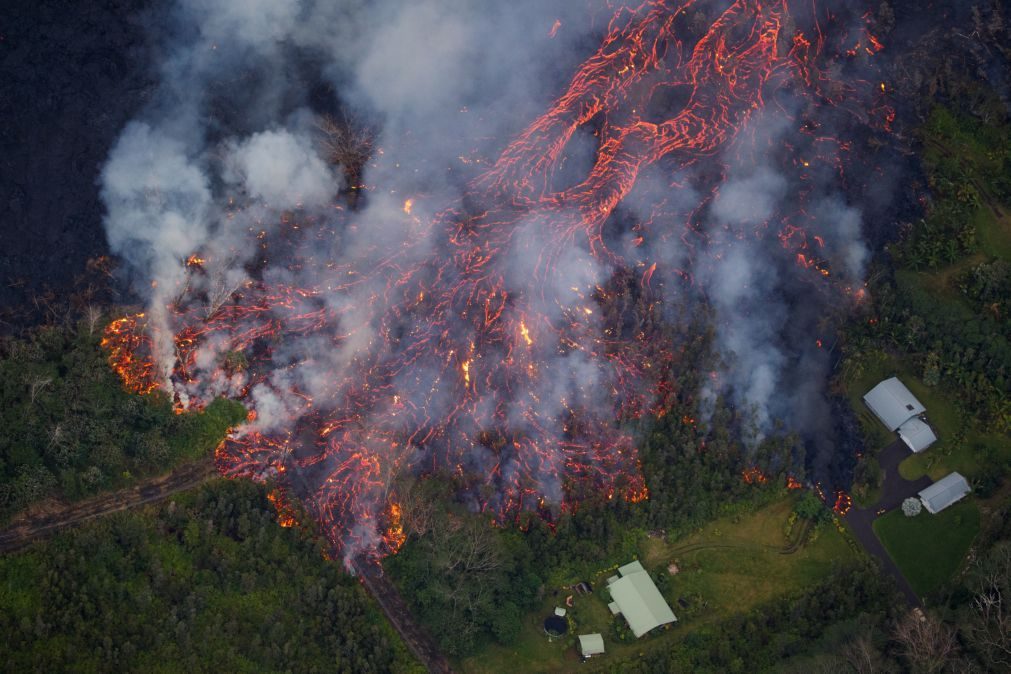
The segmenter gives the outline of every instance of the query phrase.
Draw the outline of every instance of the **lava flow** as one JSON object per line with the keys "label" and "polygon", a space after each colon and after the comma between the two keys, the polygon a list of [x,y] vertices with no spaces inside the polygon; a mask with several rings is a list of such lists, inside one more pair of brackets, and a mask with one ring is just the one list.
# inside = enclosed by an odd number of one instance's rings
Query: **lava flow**
{"label": "lava flow", "polygon": [[[718,196],[722,154],[749,152],[739,137],[768,106],[806,134],[812,153],[797,170],[816,162],[837,164],[846,147],[782,108],[775,95],[786,89],[820,105],[840,104],[848,90],[818,67],[826,36],[803,33],[789,16],[786,0],[740,0],[715,8],[697,0],[655,1],[615,14],[599,49],[581,65],[564,93],[504,149],[496,162],[468,186],[466,197],[430,218],[419,215],[421,198],[408,198],[399,214],[414,228],[410,244],[389,251],[376,263],[326,262],[311,286],[292,285],[293,274],[249,272],[250,279],[216,300],[187,281],[168,310],[173,334],[167,350],[143,314],[111,323],[104,339],[114,368],[133,391],[146,393],[160,386],[183,407],[199,407],[218,394],[238,397],[251,409],[251,421],[220,446],[216,459],[223,475],[274,481],[273,502],[297,498],[344,555],[394,553],[404,541],[404,513],[396,495],[398,475],[450,474],[470,506],[505,522],[530,509],[551,517],[591,494],[636,501],[649,497],[634,444],[620,422],[663,410],[663,398],[676,383],[662,380],[665,366],[678,357],[676,348],[641,331],[630,332],[606,309],[629,277],[648,312],[657,313],[669,286],[693,281],[682,261],[630,259],[614,242],[615,212],[649,166],[675,177],[688,167],[709,166],[709,188],[681,213],[661,202],[627,233],[634,246],[679,239],[689,255],[705,252],[710,235],[699,226],[699,213]],[[818,284],[831,287],[835,273],[822,241],[832,222],[813,222],[799,196],[795,213],[759,227]],[[558,184],[567,148],[575,133],[590,126],[598,143],[591,169],[579,181]],[[204,277],[217,261],[205,251],[195,251],[185,269],[192,280]],[[328,231],[321,220],[296,215],[288,227]],[[714,20],[706,26],[694,25],[702,5]],[[766,480],[756,468],[744,480]]]}

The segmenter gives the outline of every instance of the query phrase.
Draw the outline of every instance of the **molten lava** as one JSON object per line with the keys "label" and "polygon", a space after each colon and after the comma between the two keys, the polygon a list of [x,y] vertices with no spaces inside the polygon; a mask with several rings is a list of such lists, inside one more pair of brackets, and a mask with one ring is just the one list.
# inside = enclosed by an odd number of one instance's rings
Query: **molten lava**
{"label": "molten lava", "polygon": [[[551,514],[549,504],[568,510],[588,493],[637,502],[649,497],[634,444],[618,422],[663,409],[677,388],[659,375],[675,353],[643,332],[628,335],[599,308],[612,300],[614,288],[559,261],[580,258],[586,268],[636,269],[608,246],[605,227],[644,169],[662,165],[670,174],[705,161],[717,163],[755,114],[776,103],[775,93],[789,87],[825,104],[840,102],[850,85],[840,86],[816,65],[826,36],[799,32],[788,14],[786,0],[737,0],[695,35],[686,28],[701,2],[653,0],[615,15],[600,48],[583,63],[562,95],[507,146],[491,167],[469,186],[466,200],[425,221],[416,216],[418,245],[390,251],[379,265],[328,264],[314,287],[292,287],[279,274],[242,285],[215,307],[208,298],[182,295],[170,309],[175,328],[167,354],[157,336],[145,334],[144,314],[112,322],[104,340],[112,366],[130,390],[146,394],[161,385],[186,406],[200,406],[222,393],[240,397],[252,408],[249,426],[234,433],[216,455],[220,471],[227,476],[274,480],[280,487],[270,495],[283,521],[291,522],[283,501],[298,498],[343,554],[396,552],[406,539],[401,508],[395,499],[395,480],[402,472],[448,472],[460,479],[473,506],[508,522],[527,509]],[[789,257],[812,272],[812,283],[832,283],[820,239],[793,222],[766,223]],[[580,182],[559,188],[553,180],[576,131],[592,122],[599,145],[593,166]],[[662,259],[644,264],[632,276],[650,311],[658,312],[660,277],[691,281],[689,275]],[[705,237],[692,220],[681,228],[658,217],[634,230],[636,247],[649,238],[682,240],[690,251],[701,246]],[[833,165],[846,148],[800,119],[791,121]],[[333,362],[308,354],[280,356],[285,339],[318,335]],[[314,390],[283,375],[298,364],[311,359],[330,373]],[[516,287],[503,270],[516,257],[531,261],[523,273],[530,287]],[[656,101],[674,90],[684,93],[684,103],[669,110]],[[384,288],[355,303],[334,300],[369,287]],[[188,264],[192,274],[206,274],[209,263],[194,253]],[[765,482],[767,477],[757,467],[743,472],[745,482]],[[248,368],[226,367],[228,354],[244,354]],[[411,217],[414,201],[407,198],[401,210]],[[810,155],[798,171],[822,160]],[[166,355],[175,365],[159,369]]]}

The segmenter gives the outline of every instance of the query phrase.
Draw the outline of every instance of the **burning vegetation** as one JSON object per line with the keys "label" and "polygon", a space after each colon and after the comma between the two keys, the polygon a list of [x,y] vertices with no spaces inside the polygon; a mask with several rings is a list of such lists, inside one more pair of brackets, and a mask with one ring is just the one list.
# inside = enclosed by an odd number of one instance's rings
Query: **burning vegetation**
{"label": "burning vegetation", "polygon": [[[786,355],[761,341],[765,323],[733,323],[765,291],[750,246],[782,263],[768,275],[797,281],[810,298],[845,305],[858,300],[862,259],[858,218],[829,188],[845,168],[852,146],[829,132],[821,112],[886,128],[891,113],[878,83],[842,77],[840,62],[877,53],[881,44],[863,25],[823,27],[832,17],[806,6],[795,18],[784,0],[715,3],[654,1],[614,14],[599,48],[580,65],[564,92],[464,186],[462,198],[428,212],[429,199],[399,193],[377,222],[369,206],[353,213],[307,186],[278,214],[261,205],[271,193],[249,161],[258,144],[237,144],[235,172],[257,206],[220,208],[225,225],[239,231],[222,250],[187,251],[176,271],[159,281],[149,313],[121,319],[109,325],[103,344],[128,389],[142,394],[162,387],[181,408],[200,407],[219,394],[240,398],[250,410],[250,422],[227,440],[216,455],[222,474],[277,482],[270,497],[283,521],[292,523],[284,502],[297,498],[343,554],[389,554],[405,543],[407,519],[393,487],[404,472],[453,475],[464,502],[500,522],[516,521],[525,510],[551,517],[576,507],[583,493],[638,503],[649,494],[627,421],[664,413],[673,398],[698,399],[703,424],[716,395],[731,395],[743,408],[763,409],[774,377],[767,362],[786,362]],[[658,338],[662,325],[692,303],[706,301],[717,311],[718,344],[737,358],[700,392],[682,390],[669,373],[680,356],[679,346]],[[393,162],[367,127],[327,117],[320,124],[326,157],[355,188],[374,162]],[[571,175],[570,146],[592,136],[592,159],[581,174]],[[272,131],[270,149],[284,141],[303,162],[315,165],[300,142]],[[784,159],[790,180],[759,168],[772,159]],[[395,228],[397,237],[360,237],[372,225]],[[757,466],[742,474],[748,484],[768,480]],[[753,195],[788,194],[790,199],[753,201]],[[759,413],[760,434],[771,427],[769,415]]]}

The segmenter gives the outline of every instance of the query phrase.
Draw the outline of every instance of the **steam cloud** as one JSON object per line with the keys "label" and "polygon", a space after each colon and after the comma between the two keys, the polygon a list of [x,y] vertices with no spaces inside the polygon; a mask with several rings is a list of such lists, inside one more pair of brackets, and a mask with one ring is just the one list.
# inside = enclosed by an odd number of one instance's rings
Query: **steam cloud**
{"label": "steam cloud", "polygon": [[[451,206],[479,211],[466,186],[487,170],[507,142],[550,105],[580,62],[594,50],[619,2],[604,0],[473,3],[465,0],[380,1],[260,0],[242,3],[178,0],[168,16],[156,16],[159,87],[148,107],[123,131],[100,177],[110,247],[127,261],[146,301],[161,379],[182,400],[241,394],[258,416],[241,434],[289,432],[295,420],[347,402],[342,373],[395,347],[380,344],[392,329],[410,335],[413,318],[395,326],[375,320],[373,308],[388,291],[388,278],[360,275],[397,252],[401,268],[422,267],[441,255],[444,243],[430,223]],[[802,179],[784,172],[783,143],[801,118],[828,128],[835,120],[797,102],[782,101],[791,114],[756,114],[718,159],[724,173],[713,197],[700,196],[710,168],[691,164],[672,176],[645,170],[621,207],[643,221],[651,217],[675,233],[649,237],[637,248],[627,232],[607,243],[636,263],[686,269],[716,311],[717,345],[726,365],[702,396],[703,412],[719,394],[754,412],[758,441],[780,421],[812,437],[823,433],[827,415],[822,388],[830,363],[814,343],[827,297],[776,234],[787,216],[823,236],[812,256],[845,284],[860,285],[867,252],[861,241],[861,213],[847,201],[833,170],[812,168]],[[340,319],[323,330],[294,330],[272,347],[269,373],[254,382],[245,371],[222,377],[219,362],[231,341],[213,334],[202,342],[186,378],[173,378],[175,318],[164,308],[184,296],[204,304],[208,316],[255,276],[275,288],[321,288],[320,294],[287,296],[285,310],[329,311]],[[532,212],[516,227],[494,269],[504,277],[507,290],[553,321],[590,305],[585,295],[616,272],[581,243],[551,240],[543,218],[580,220],[573,212]],[[613,377],[602,364],[579,351],[558,352],[544,321],[527,326],[543,375],[536,390],[490,391],[474,417],[502,414],[510,426],[553,433],[558,440],[569,408],[613,408]],[[326,163],[316,125],[319,113],[351,110],[381,131],[363,178],[368,190],[363,207],[350,214],[335,202],[345,171]],[[390,388],[433,420],[457,414],[444,363],[419,364],[390,378]],[[429,470],[412,446],[392,452],[367,434],[369,418],[395,425],[405,400],[390,395],[391,402],[371,408],[355,441],[381,457],[372,490],[356,497],[380,508],[393,473],[413,465]],[[503,482],[519,469],[516,458],[476,443],[464,456],[469,472],[498,471]],[[582,176],[593,163],[597,140],[584,132],[571,141],[570,167],[552,179]],[[545,465],[537,489],[552,504],[562,500],[561,468]],[[375,544],[375,529],[351,521],[347,534],[365,548]],[[694,252],[678,237],[690,217],[705,234]],[[448,328],[462,349],[475,337],[473,326],[460,318]],[[322,235],[291,239],[290,218],[312,224]],[[604,321],[588,313],[580,324],[591,338],[603,335]],[[324,270],[347,270],[348,283],[338,288]],[[197,274],[187,268],[187,258],[196,251],[206,260]],[[475,437],[482,429],[465,427],[445,445]],[[281,250],[285,240],[287,260],[274,260],[263,250]],[[539,402],[535,412],[514,403],[527,396]],[[256,320],[281,319],[280,310],[266,309]],[[701,2],[702,19],[715,17],[715,9]],[[542,257],[552,257],[554,273],[545,274]],[[407,197],[415,201],[409,218],[402,213]],[[490,352],[481,357],[506,359],[510,354]],[[827,154],[810,142],[802,151]],[[303,482],[319,480],[306,468]],[[684,301],[672,290],[666,302]]]}

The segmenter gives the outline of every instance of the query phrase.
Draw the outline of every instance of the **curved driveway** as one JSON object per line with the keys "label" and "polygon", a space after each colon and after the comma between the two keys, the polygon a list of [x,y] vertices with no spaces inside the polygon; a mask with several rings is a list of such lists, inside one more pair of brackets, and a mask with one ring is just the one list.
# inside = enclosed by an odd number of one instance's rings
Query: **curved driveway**
{"label": "curved driveway", "polygon": [[880,560],[885,571],[892,575],[911,608],[918,606],[922,603],[898,567],[891,558],[872,528],[877,512],[883,509],[889,511],[899,507],[906,498],[916,495],[933,481],[928,477],[924,476],[914,481],[908,481],[901,477],[898,467],[902,460],[910,455],[910,451],[900,438],[879,453],[878,459],[884,475],[881,497],[877,503],[866,509],[853,509],[846,517],[854,536],[868,553]]}

